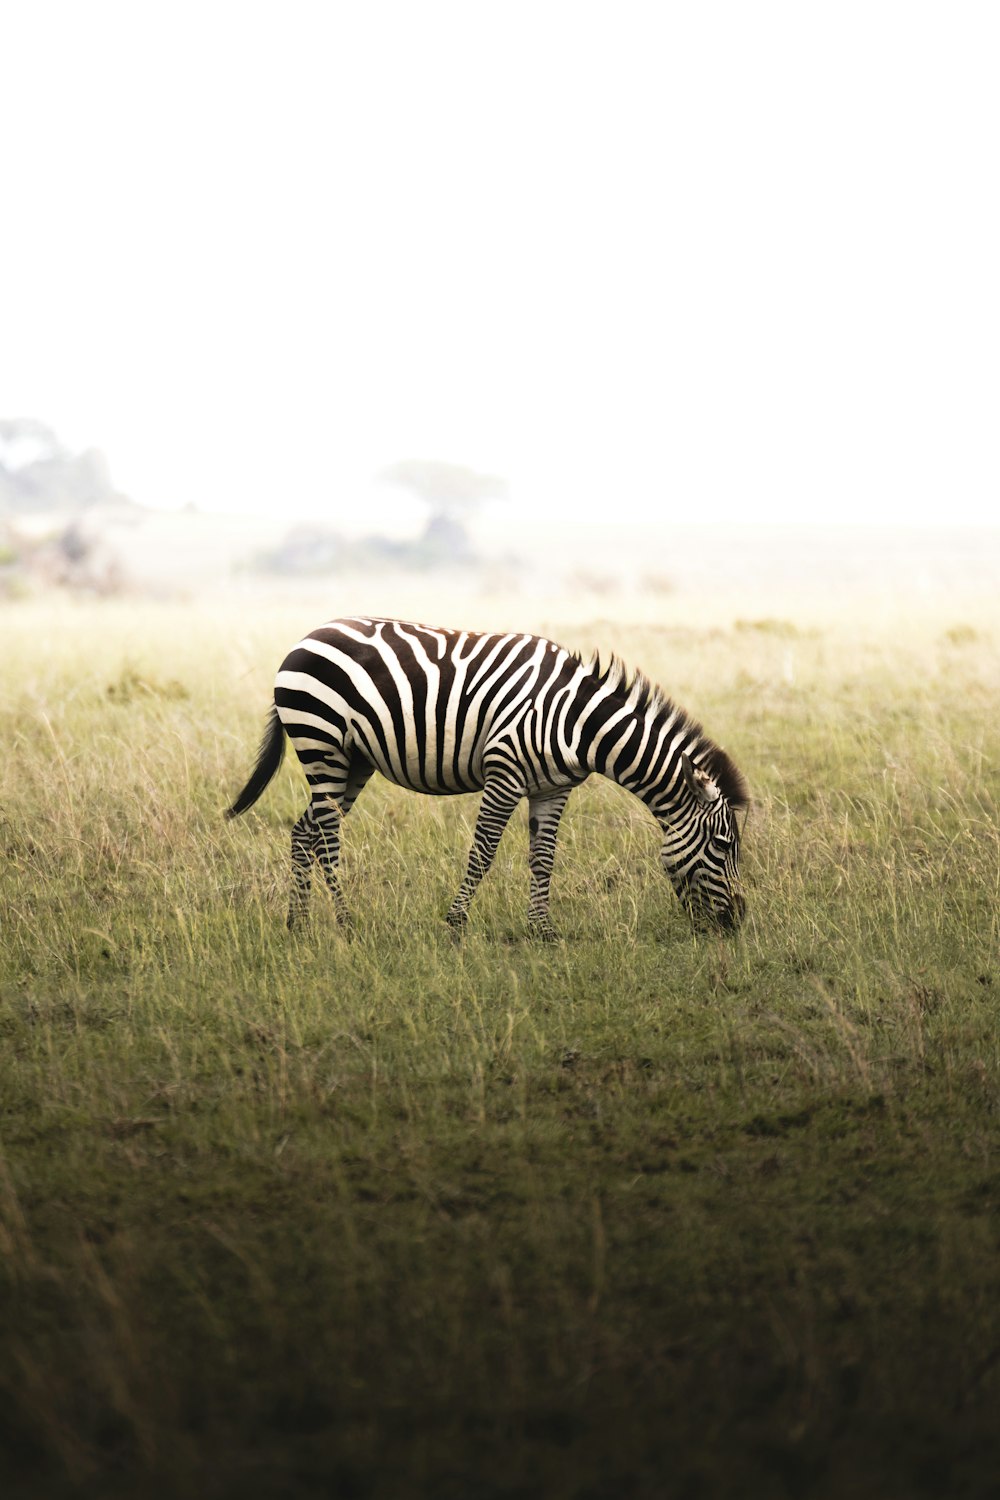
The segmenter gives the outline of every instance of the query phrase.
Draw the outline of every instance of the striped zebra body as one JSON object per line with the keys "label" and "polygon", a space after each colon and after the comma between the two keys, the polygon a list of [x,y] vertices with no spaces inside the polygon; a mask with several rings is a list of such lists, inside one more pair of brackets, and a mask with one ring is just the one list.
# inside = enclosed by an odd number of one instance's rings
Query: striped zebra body
{"label": "striped zebra body", "polygon": [[554,936],[547,910],[559,820],[571,790],[595,772],[607,775],[642,799],[664,830],[662,861],[677,892],[688,909],[729,927],[742,916],[735,812],[747,802],[744,782],[727,755],[640,673],[630,679],[617,659],[606,669],[536,635],[458,632],[388,619],[347,618],[323,625],[294,646],[277,673],[272,714],[254,773],[227,815],[234,816],[254,803],[279,766],[286,732],[304,768],[312,798],[292,834],[293,884],[288,926],[293,927],[307,909],[312,861],[317,858],[341,920],[348,918],[337,874],[341,823],[374,770],[403,787],[432,795],[483,792],[466,874],[447,918],[455,928],[464,925],[473,894],[490,865],[505,826],[521,797],[529,799],[530,925],[540,936]]}

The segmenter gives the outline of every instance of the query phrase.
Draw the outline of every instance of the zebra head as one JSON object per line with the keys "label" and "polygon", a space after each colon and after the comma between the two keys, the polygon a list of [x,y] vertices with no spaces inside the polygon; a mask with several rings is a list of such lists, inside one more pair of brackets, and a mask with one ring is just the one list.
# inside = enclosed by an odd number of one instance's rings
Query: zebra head
{"label": "zebra head", "polygon": [[717,779],[706,769],[695,767],[689,757],[682,754],[680,783],[674,787],[669,806],[661,815],[664,838],[661,854],[662,865],[679,898],[697,925],[706,922],[728,929],[736,927],[746,913],[738,866],[740,834],[735,814],[748,803],[742,779],[723,752],[716,752],[720,762],[715,768]]}

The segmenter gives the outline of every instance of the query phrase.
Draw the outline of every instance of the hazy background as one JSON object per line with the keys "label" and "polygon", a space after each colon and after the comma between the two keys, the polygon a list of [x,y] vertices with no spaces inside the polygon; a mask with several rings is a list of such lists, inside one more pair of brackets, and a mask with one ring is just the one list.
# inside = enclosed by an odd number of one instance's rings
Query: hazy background
{"label": "hazy background", "polygon": [[350,607],[385,607],[404,574],[431,611],[441,568],[462,587],[626,595],[639,605],[713,584],[761,589],[895,583],[921,591],[995,590],[999,576],[1000,258],[998,11],[988,4],[608,4],[180,3],[159,7],[36,0],[3,8],[0,388],[0,573],[84,587],[172,590],[349,576]]}

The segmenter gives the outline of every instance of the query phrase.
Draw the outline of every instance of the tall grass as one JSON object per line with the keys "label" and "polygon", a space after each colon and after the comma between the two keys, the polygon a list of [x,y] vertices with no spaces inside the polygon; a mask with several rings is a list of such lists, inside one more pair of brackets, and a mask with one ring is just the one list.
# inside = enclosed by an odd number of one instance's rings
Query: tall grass
{"label": "tall grass", "polygon": [[374,780],[345,827],[344,882],[357,930],[345,940],[318,890],[309,931],[290,939],[284,930],[289,826],[305,800],[293,757],[255,811],[229,825],[220,814],[249,771],[276,661],[309,622],[274,607],[251,620],[208,609],[27,606],[4,616],[0,1032],[0,1441],[6,1494],[650,1495],[991,1493],[1000,1458],[996,1412],[1000,1358],[998,1226],[998,703],[996,620],[802,627],[774,615],[708,625],[560,630],[568,644],[617,649],[697,714],[746,771],[755,795],[744,841],[750,915],[735,939],[694,938],[657,867],[657,831],[638,804],[607,783],[587,784],[568,806],[552,894],[563,943],[539,947],[526,940],[526,830],[516,818],[458,945],[442,923],[470,840],[475,801],[418,798]]}

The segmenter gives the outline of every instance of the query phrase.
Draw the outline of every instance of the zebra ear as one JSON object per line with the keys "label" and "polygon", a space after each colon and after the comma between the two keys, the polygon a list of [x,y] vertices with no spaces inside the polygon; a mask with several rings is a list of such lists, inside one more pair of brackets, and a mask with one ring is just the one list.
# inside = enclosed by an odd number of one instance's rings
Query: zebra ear
{"label": "zebra ear", "polygon": [[700,769],[695,769],[690,759],[685,753],[681,755],[681,769],[687,788],[701,805],[707,806],[717,801],[721,794],[718,786],[706,772]]}

